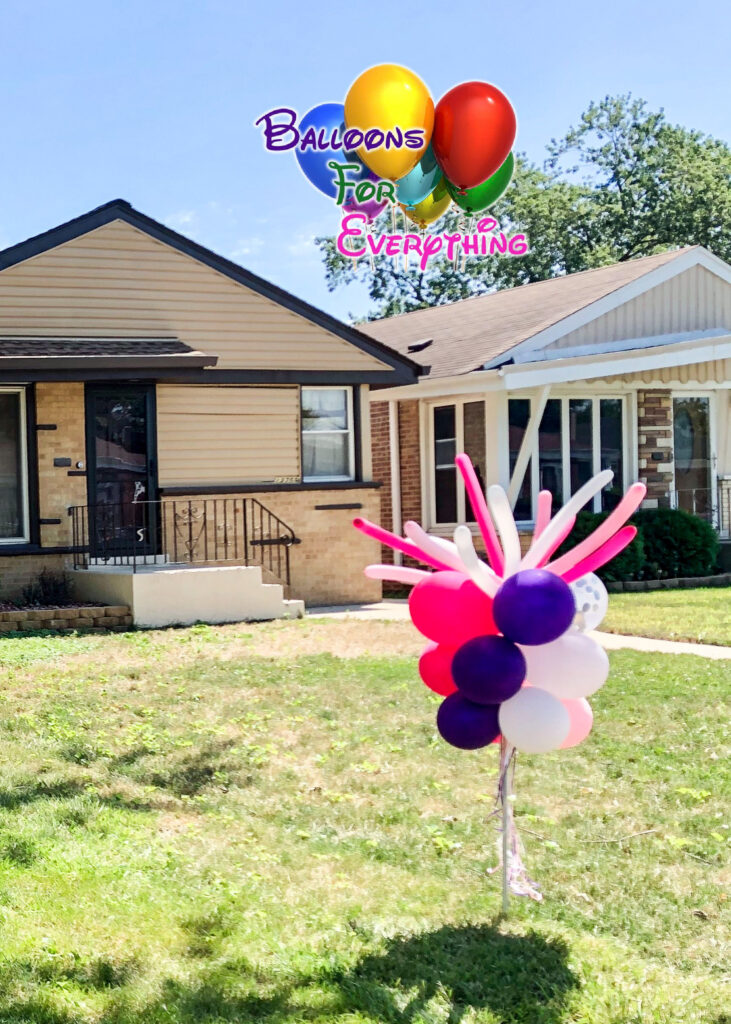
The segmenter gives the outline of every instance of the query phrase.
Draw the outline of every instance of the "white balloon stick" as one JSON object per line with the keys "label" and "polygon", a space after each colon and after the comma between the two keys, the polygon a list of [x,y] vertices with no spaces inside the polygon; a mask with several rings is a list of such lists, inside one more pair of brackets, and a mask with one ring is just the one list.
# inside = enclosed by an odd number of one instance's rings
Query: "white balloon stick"
{"label": "white balloon stick", "polygon": [[364,571],[365,576],[371,579],[384,580],[408,584],[416,584],[430,577],[432,573],[414,568],[384,564],[374,564],[366,567]]}
{"label": "white balloon stick", "polygon": [[408,520],[404,525],[404,531],[407,537],[413,541],[418,547],[428,554],[458,571],[464,571],[464,566],[455,545],[446,539],[434,537],[428,534],[416,523]]}
{"label": "white balloon stick", "polygon": [[498,576],[479,558],[475,549],[471,531],[466,525],[460,525],[454,530],[454,541],[467,573],[475,584],[490,597],[494,597],[502,582]]}
{"label": "white balloon stick", "polygon": [[576,515],[583,507],[589,501],[613,479],[613,471],[606,469],[592,478],[578,490],[553,518],[543,532],[533,543],[519,565],[520,570],[535,568],[542,560],[571,517]]}
{"label": "white balloon stick", "polygon": [[495,484],[488,487],[487,497],[490,510],[501,540],[505,560],[503,578],[506,579],[517,571],[520,565],[521,555],[520,540],[509,500],[506,493],[500,485]]}

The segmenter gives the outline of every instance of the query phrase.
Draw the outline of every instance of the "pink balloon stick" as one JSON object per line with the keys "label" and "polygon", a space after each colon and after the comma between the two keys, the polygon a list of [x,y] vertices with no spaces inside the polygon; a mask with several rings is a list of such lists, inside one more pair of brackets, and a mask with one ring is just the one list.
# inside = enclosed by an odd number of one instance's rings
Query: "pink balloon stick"
{"label": "pink balloon stick", "polygon": [[396,535],[365,519],[358,517],[353,520],[353,526],[361,532],[377,540],[383,545],[399,551],[410,557],[421,561],[439,570],[452,571],[450,566],[435,559],[425,553],[410,541],[400,538]]}
{"label": "pink balloon stick", "polygon": [[487,558],[492,568],[498,575],[502,575],[504,568],[504,556],[488,506],[470,458],[465,452],[456,457],[455,462],[462,476],[467,494],[469,498],[485,545]]}
{"label": "pink balloon stick", "polygon": [[432,574],[423,570],[407,567],[383,564],[367,566],[364,571],[365,576],[372,579],[385,580],[413,585],[418,583],[425,579],[429,578]]}
{"label": "pink balloon stick", "polygon": [[537,510],[533,538],[534,542],[541,535],[550,521],[551,517],[552,501],[552,495],[550,491],[543,490],[539,492],[537,502]]}
{"label": "pink balloon stick", "polygon": [[566,583],[570,583],[606,564],[632,542],[637,533],[637,528],[633,526],[625,526],[612,537],[591,554],[563,573],[562,577]]}
{"label": "pink balloon stick", "polygon": [[575,524],[576,520],[576,516],[571,516],[567,521],[563,528],[551,544],[538,565],[539,568],[545,567],[551,556],[569,535]]}
{"label": "pink balloon stick", "polygon": [[646,493],[646,488],[644,484],[639,482],[632,485],[614,510],[600,526],[574,548],[547,567],[551,572],[564,578],[568,570],[589,556],[613,536],[638,508]]}

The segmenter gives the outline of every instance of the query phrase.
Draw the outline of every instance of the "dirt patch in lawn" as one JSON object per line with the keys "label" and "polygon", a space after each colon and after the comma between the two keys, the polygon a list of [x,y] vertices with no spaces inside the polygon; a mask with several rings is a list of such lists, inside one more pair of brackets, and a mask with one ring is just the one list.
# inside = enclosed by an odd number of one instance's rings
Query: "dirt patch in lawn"
{"label": "dirt patch in lawn", "polygon": [[226,659],[252,655],[289,658],[330,653],[343,658],[392,656],[396,655],[409,656],[420,654],[427,642],[408,621],[320,620],[316,621],[274,622],[258,624],[247,624],[245,635],[237,637],[241,632],[242,626],[218,627],[223,634],[229,634],[230,641],[223,655]]}

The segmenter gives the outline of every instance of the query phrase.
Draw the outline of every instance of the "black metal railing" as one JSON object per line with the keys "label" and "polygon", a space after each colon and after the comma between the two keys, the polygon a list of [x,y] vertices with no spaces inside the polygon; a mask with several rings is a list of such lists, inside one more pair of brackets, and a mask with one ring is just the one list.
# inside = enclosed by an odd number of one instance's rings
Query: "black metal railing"
{"label": "black metal railing", "polygon": [[171,499],[70,507],[68,511],[72,521],[72,548],[74,552],[74,569],[85,569],[96,566],[128,567],[134,572],[142,568],[167,565],[215,565],[223,563],[260,566],[288,587],[291,579],[290,547],[300,542],[291,527],[255,498],[223,497]]}

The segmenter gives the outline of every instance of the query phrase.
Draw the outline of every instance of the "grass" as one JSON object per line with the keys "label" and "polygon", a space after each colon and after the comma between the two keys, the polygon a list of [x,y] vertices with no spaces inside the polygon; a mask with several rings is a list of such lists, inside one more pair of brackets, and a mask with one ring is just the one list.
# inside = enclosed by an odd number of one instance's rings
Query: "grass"
{"label": "grass", "polygon": [[408,623],[304,622],[88,637],[82,643],[51,637],[3,638],[0,734],[0,1024],[216,1024],[220,1022],[390,1024],[721,1024],[728,1021],[729,992],[723,976],[729,886],[726,710],[731,664],[692,657],[614,653],[609,684],[593,699],[597,724],[588,742],[573,751],[522,760],[517,769],[517,809],[530,871],[546,891],[543,904],[515,901],[509,921],[500,920],[497,876],[485,874],[495,863],[496,835],[491,824],[496,752],[455,752],[434,736],[435,698],[418,683],[414,655],[421,645]]}
{"label": "grass", "polygon": [[680,641],[686,641],[731,646],[731,590],[727,588],[697,588],[688,590],[661,590],[646,592],[611,594],[608,614],[600,628],[611,632]]}

